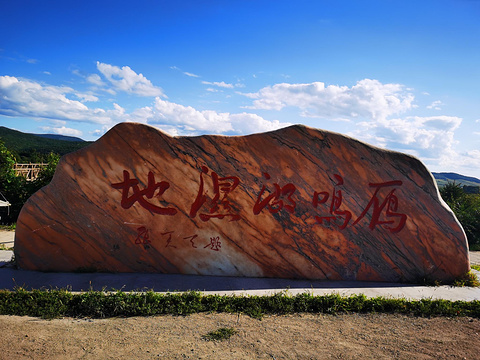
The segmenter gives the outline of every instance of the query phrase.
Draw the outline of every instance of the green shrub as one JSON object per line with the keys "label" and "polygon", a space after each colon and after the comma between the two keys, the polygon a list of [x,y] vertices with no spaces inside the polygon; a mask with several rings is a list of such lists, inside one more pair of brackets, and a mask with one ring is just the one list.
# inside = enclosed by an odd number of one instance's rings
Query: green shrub
{"label": "green shrub", "polygon": [[238,332],[238,331],[233,328],[220,328],[218,329],[210,332],[205,335],[202,336],[203,339],[209,341],[217,341],[226,340],[230,338]]}
{"label": "green shrub", "polygon": [[17,161],[16,156],[5,147],[4,143],[0,139],[0,191],[11,204],[10,209],[0,208],[1,214],[0,214],[2,224],[12,224],[16,222],[22,207],[31,195],[49,183],[53,177],[56,167],[59,161],[59,155],[51,153],[47,156],[48,166],[41,170],[36,180],[32,181],[28,181],[22,176],[17,176],[14,170],[14,166]]}
{"label": "green shrub", "polygon": [[0,290],[0,314],[51,318],[64,316],[102,318],[125,316],[180,315],[185,316],[193,313],[212,312],[242,313],[259,319],[266,314],[321,313],[328,314],[351,313],[398,313],[419,316],[468,316],[480,318],[480,301],[469,302],[425,299],[414,301],[403,299],[378,297],[369,299],[364,295],[345,297],[336,294],[317,296],[307,293],[290,296],[287,292],[270,296],[236,296],[202,295],[198,292],[173,293],[137,292],[128,293],[120,291],[114,292],[89,291],[84,293],[74,294],[65,290],[36,290],[30,291],[20,288],[14,291]]}
{"label": "green shrub", "polygon": [[439,190],[443,199],[449,206],[455,214],[462,226],[466,234],[468,240],[469,246],[471,250],[480,250],[480,194],[465,194],[461,185],[454,182],[449,182]]}

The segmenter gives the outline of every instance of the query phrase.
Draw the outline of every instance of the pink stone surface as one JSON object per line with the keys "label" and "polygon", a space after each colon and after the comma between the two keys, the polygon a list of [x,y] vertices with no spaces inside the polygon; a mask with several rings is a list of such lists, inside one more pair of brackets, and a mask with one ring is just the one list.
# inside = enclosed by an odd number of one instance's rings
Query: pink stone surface
{"label": "pink stone surface", "polygon": [[213,136],[187,137],[171,137],[156,129],[142,124],[123,123],[116,126],[91,146],[62,157],[52,182],[31,197],[22,210],[17,223],[15,242],[15,257],[19,267],[30,270],[51,271],[70,271],[145,272],[338,280],[417,282],[423,279],[449,281],[469,271],[468,247],[464,232],[452,213],[441,200],[433,177],[419,160],[409,155],[379,149],[342,135],[297,125],[272,132],[239,137]]}

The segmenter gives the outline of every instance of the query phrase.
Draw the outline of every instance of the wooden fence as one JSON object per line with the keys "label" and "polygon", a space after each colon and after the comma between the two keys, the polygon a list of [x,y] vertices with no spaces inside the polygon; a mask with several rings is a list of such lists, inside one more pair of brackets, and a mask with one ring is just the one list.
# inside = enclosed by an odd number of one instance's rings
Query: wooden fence
{"label": "wooden fence", "polygon": [[35,180],[38,176],[41,170],[49,164],[47,163],[34,163],[24,164],[16,163],[14,167],[15,172],[17,176],[21,176],[26,177],[27,181],[31,181]]}

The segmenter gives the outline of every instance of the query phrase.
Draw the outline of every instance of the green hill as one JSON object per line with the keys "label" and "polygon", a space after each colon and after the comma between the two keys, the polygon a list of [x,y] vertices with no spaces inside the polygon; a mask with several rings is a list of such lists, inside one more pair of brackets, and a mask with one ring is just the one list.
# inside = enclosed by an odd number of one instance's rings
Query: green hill
{"label": "green hill", "polygon": [[0,126],[0,139],[5,145],[16,157],[18,162],[42,162],[51,151],[62,156],[68,153],[75,151],[84,147],[92,143],[77,138],[65,137],[59,137],[53,138],[25,133]]}
{"label": "green hill", "polygon": [[32,134],[36,136],[52,139],[77,142],[84,142],[84,140],[80,138],[76,137],[62,135],[54,134]]}
{"label": "green hill", "polygon": [[463,185],[467,186],[480,187],[480,179],[474,177],[470,177],[462,175],[455,173],[443,172],[441,173],[432,173],[437,182],[437,183],[440,188],[449,182]]}

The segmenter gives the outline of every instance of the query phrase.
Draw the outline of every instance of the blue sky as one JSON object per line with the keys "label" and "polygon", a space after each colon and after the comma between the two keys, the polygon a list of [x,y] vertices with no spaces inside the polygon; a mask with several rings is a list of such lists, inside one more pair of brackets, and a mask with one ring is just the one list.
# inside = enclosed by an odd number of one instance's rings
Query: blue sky
{"label": "blue sky", "polygon": [[57,133],[95,140],[115,124],[125,121],[141,122],[155,126],[173,135],[225,134],[240,135],[266,131],[297,123],[349,135],[374,145],[415,155],[432,171],[451,171],[480,178],[480,0],[333,1],[261,1],[143,1],[72,1],[0,0],[0,125],[30,133]]}

